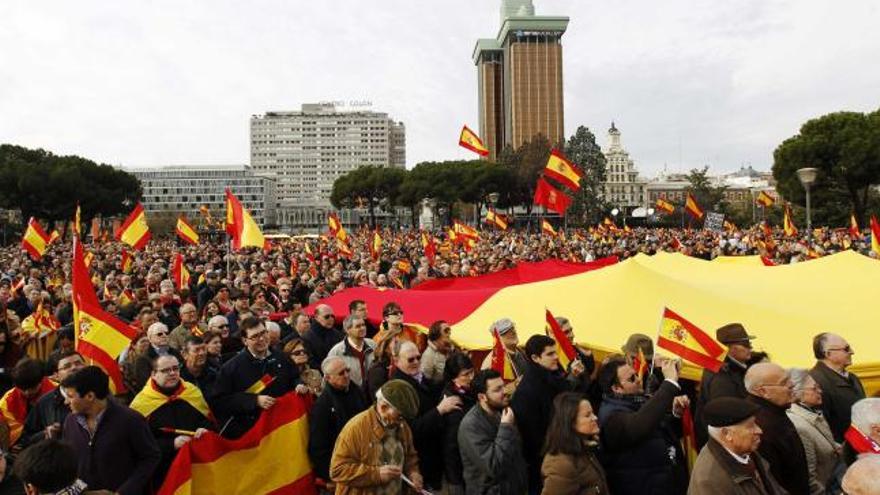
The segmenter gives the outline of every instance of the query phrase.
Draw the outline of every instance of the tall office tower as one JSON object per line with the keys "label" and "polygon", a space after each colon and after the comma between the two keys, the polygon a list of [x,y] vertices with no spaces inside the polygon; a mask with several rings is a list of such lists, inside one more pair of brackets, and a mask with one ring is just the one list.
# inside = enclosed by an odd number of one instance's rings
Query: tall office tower
{"label": "tall office tower", "polygon": [[478,40],[473,53],[473,61],[477,67],[480,135],[490,152],[488,159],[495,159],[505,145],[517,148],[540,133],[554,143],[565,140],[561,38],[568,25],[569,18],[558,16],[536,16],[532,0],[501,0],[501,26],[496,38]]}

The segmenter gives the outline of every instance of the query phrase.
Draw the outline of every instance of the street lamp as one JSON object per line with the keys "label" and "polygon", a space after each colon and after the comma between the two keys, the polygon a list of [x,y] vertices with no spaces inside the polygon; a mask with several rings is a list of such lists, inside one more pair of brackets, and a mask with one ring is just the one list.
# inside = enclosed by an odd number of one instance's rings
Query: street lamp
{"label": "street lamp", "polygon": [[796,171],[801,184],[804,186],[806,194],[807,229],[808,233],[808,244],[812,246],[812,235],[811,212],[811,201],[810,192],[811,186],[816,180],[818,172],[818,168],[808,168],[800,168]]}
{"label": "street lamp", "polygon": [[648,208],[647,211],[647,223],[650,225],[653,221],[653,216],[655,212],[655,208]]}

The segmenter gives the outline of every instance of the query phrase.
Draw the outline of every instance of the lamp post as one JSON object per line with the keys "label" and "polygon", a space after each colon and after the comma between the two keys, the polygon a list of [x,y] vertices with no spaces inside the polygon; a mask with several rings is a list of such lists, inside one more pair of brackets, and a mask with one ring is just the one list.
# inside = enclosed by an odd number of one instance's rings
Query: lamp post
{"label": "lamp post", "polygon": [[653,216],[655,212],[655,208],[648,208],[647,211],[647,224],[650,226],[653,222]]}
{"label": "lamp post", "polygon": [[617,222],[617,217],[620,212],[621,211],[617,208],[613,208],[611,211],[611,214],[614,218],[615,225]]}
{"label": "lamp post", "polygon": [[811,211],[811,201],[810,192],[811,186],[816,180],[818,172],[818,168],[808,168],[800,168],[796,171],[801,184],[804,186],[806,194],[806,207],[807,221],[808,241],[808,245],[812,246],[812,234]]}

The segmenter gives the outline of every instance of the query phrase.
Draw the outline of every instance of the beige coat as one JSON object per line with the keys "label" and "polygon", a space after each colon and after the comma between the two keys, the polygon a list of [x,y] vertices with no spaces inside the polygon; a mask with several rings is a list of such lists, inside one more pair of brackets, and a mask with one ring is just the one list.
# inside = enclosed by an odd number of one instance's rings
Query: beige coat
{"label": "beige coat", "polygon": [[544,482],[542,494],[551,495],[602,495],[610,493],[608,489],[603,469],[594,455],[591,453],[585,456],[578,457],[562,454],[548,455],[544,457],[541,469]]}
{"label": "beige coat", "polygon": [[760,483],[756,478],[745,466],[736,461],[726,449],[711,437],[708,442],[699,453],[690,478],[687,495],[787,495],[786,491],[778,485],[770,473],[769,466],[765,460],[756,452],[751,454],[756,463],[757,473],[760,477]]}
{"label": "beige coat", "polygon": [[[333,452],[330,465],[330,477],[336,484],[336,495],[374,494],[382,485],[379,474],[381,445],[384,429],[378,418],[377,407],[373,406],[355,416],[344,426],[337,439]],[[418,471],[418,459],[412,440],[412,432],[404,420],[400,426],[400,439],[404,449],[404,463],[402,470],[405,475]],[[408,492],[404,484],[404,493]]]}
{"label": "beige coat", "polygon": [[834,440],[830,427],[822,414],[814,412],[797,404],[793,404],[787,413],[795,427],[802,441],[807,459],[810,476],[810,495],[820,495],[826,493],[825,488],[832,477],[836,467],[841,460],[840,447]]}

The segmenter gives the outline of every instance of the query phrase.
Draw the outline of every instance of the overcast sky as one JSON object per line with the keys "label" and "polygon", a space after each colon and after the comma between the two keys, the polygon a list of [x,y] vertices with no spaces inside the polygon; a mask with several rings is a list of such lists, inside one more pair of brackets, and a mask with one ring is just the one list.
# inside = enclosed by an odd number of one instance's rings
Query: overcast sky
{"label": "overcast sky", "polygon": [[[462,123],[477,129],[476,72],[470,56],[477,38],[497,35],[500,0],[410,0],[142,1],[138,2],[5,0],[0,3],[0,142],[47,149],[59,154],[77,154],[102,162],[127,166],[248,163],[250,115],[273,110],[298,110],[301,103],[328,100],[366,100],[407,125],[407,167],[422,161],[473,157],[456,144]],[[675,171],[708,164],[718,173],[746,164],[769,170],[775,145],[795,133],[804,120],[837,110],[869,111],[880,107],[880,9],[876,0],[742,0],[737,2],[597,0],[535,0],[537,14],[571,16],[563,42],[566,133],[570,135],[581,124],[591,128],[604,148],[612,119],[623,132],[623,142],[643,175],[652,176],[665,166]]]}

